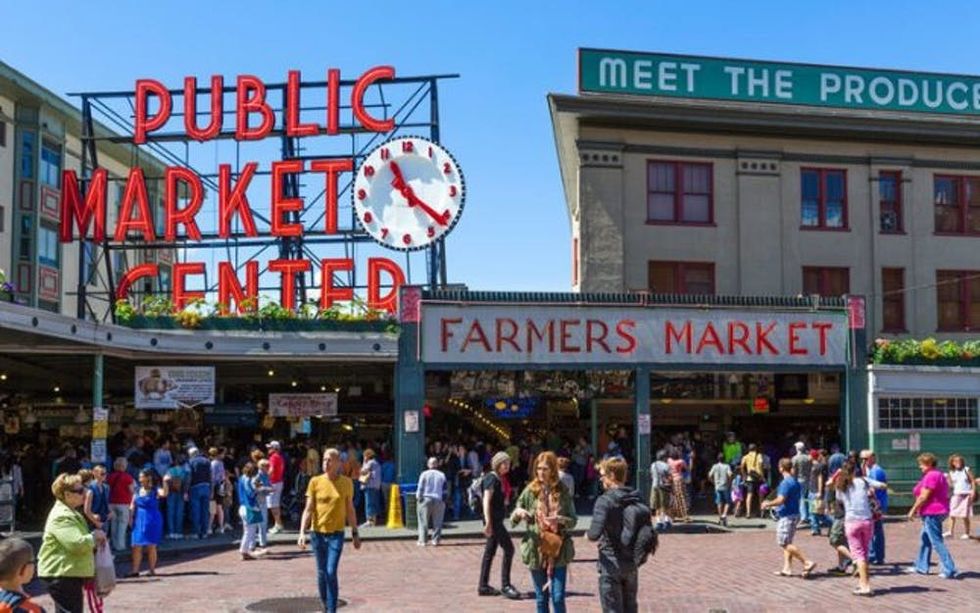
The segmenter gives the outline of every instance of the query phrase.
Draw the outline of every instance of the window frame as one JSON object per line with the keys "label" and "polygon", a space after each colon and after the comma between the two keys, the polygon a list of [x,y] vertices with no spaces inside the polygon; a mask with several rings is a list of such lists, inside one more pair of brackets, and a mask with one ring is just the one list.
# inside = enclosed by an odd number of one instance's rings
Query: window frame
{"label": "window frame", "polygon": [[802,266],[802,272],[801,287],[804,294],[811,296],[812,292],[807,292],[806,287],[806,277],[808,271],[815,271],[820,273],[820,280],[818,284],[821,287],[817,294],[823,297],[833,297],[840,296],[840,294],[832,294],[824,292],[828,285],[828,276],[829,272],[842,271],[845,277],[846,290],[844,294],[850,293],[850,267],[818,266]]}
{"label": "window frame", "polygon": [[[882,320],[881,331],[891,333],[903,333],[907,332],[905,301],[905,269],[901,267],[882,267],[881,271],[882,285]],[[889,327],[886,324],[886,305],[890,302],[895,304],[899,313],[899,322],[897,326]],[[897,289],[886,289],[885,284],[886,272],[892,272],[897,271],[901,278],[901,286]],[[893,291],[893,295],[889,296]]]}
{"label": "window frame", "polygon": [[[980,189],[980,175],[956,175],[935,173],[933,177],[933,234],[939,236],[960,236],[975,237],[980,236],[980,230],[970,231],[968,224],[970,207],[966,197],[966,182],[972,179],[977,182],[978,189]],[[956,205],[960,230],[956,231],[946,230],[939,230],[936,221],[936,213],[937,205],[935,201],[936,181],[943,179],[953,181],[955,187]],[[980,207],[973,207],[978,209],[978,215],[980,215]]]}
{"label": "window frame", "polygon": [[[888,170],[879,171],[879,233],[884,234],[905,234],[904,225],[903,206],[902,171]],[[893,207],[897,219],[896,228],[893,230],[885,230],[882,226],[882,218],[885,212],[886,203]],[[894,196],[894,200],[890,202],[885,200],[881,196],[881,183],[886,178],[891,178],[895,180]]]}
{"label": "window frame", "polygon": [[[970,306],[971,302],[970,291],[970,281],[980,282],[980,270],[960,270],[936,269],[936,332],[971,332],[980,330],[980,321],[972,322],[970,316]],[[943,326],[941,321],[940,300],[939,293],[942,289],[940,275],[956,275],[959,288],[959,301],[960,327]]]}
{"label": "window frame", "polygon": [[[699,227],[712,227],[716,226],[714,215],[714,162],[700,162],[681,160],[647,159],[646,170],[646,204],[645,217],[647,225],[662,225],[671,226],[675,225]],[[684,211],[683,199],[686,194],[683,187],[683,168],[692,166],[708,168],[708,221],[684,221],[683,216]],[[669,192],[653,191],[650,180],[650,167],[655,164],[672,165],[674,174],[674,188],[673,195],[674,201],[673,220],[663,220],[651,219],[649,204],[650,195],[654,193],[665,194]],[[699,192],[691,192],[690,195],[705,195]]]}
{"label": "window frame", "polygon": [[[877,396],[874,408],[874,418],[875,430],[881,432],[927,431],[932,432],[980,432],[980,402],[977,397],[952,395],[943,397],[888,394]],[[940,406],[943,414],[941,418],[948,423],[949,419],[959,420],[958,412],[962,409],[968,425],[963,427],[936,427]],[[883,419],[882,410],[890,413]],[[904,419],[909,423],[907,427],[900,422]],[[932,426],[926,426],[927,418],[932,422]],[[967,406],[961,408],[959,400]],[[927,409],[932,411],[931,415],[926,414]],[[948,414],[951,408],[954,414]],[[916,425],[916,419],[922,420]],[[918,409],[919,415],[914,414]],[[899,420],[898,424],[893,422]],[[973,425],[968,424],[972,421]]]}
{"label": "window frame", "polygon": [[[850,231],[849,219],[848,185],[847,168],[800,167],[800,230],[812,231],[846,232]],[[825,195],[826,190],[825,179],[831,173],[841,173],[843,181],[842,200],[842,214],[843,226],[827,226],[827,205]],[[817,199],[819,224],[815,226],[803,224],[803,202],[804,198],[803,187],[803,175],[809,172],[815,172],[818,176],[818,195]]]}
{"label": "window frame", "polygon": [[[61,258],[58,230],[41,223],[38,229],[37,252],[37,258],[38,264],[50,268],[60,270]],[[53,239],[54,258],[53,260],[46,255],[46,251],[49,246],[48,240]]]}
{"label": "window frame", "polygon": [[[59,190],[61,189],[61,175],[64,168],[64,156],[60,146],[46,139],[42,139],[39,154],[39,160],[38,179],[41,184]],[[49,167],[54,165],[50,160],[46,159],[46,154],[55,156],[57,160],[56,172],[54,173],[53,182],[48,181],[51,177],[47,176]]]}
{"label": "window frame", "polygon": [[[648,260],[648,280],[647,287],[652,293],[683,295],[716,295],[717,290],[716,285],[715,262],[653,260]],[[710,272],[711,280],[711,294],[692,294],[687,291],[685,273],[689,269],[703,269]],[[664,265],[672,267],[676,286],[674,291],[662,291],[654,289],[653,284],[653,267],[656,265]]]}

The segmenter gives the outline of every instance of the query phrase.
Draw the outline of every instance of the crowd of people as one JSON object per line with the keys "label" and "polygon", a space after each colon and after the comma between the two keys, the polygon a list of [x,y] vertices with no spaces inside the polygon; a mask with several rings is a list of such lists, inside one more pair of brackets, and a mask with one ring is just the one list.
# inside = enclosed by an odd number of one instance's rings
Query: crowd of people
{"label": "crowd of people", "polygon": [[[826,535],[839,560],[828,573],[857,576],[855,595],[872,595],[870,566],[885,563],[884,513],[888,510],[888,477],[873,451],[843,453],[837,447],[808,449],[805,441],[796,442],[776,461],[757,444],[744,445],[730,432],[718,443],[705,445],[681,432],[662,439],[651,467],[649,508],[628,485],[628,446],[611,439],[602,458],[596,458],[587,442],[531,437],[499,448],[488,442],[433,440],[414,494],[418,503],[418,545],[440,546],[445,517],[482,519],[485,543],[477,587],[479,596],[523,597],[512,583],[512,562],[518,552],[531,577],[538,611],[565,611],[567,568],[575,556],[572,533],[582,508],[593,515],[587,537],[598,544],[599,595],[604,611],[635,611],[638,568],[656,546],[656,534],[691,518],[693,501],[711,492],[719,524],[727,524],[729,516],[772,516],[783,560],[777,576],[793,576],[795,563],[808,578],[817,565],[794,540],[799,529]],[[35,570],[61,611],[83,611],[86,594],[92,599],[93,554],[101,547],[132,551],[130,574],[156,574],[157,548],[164,539],[198,539],[239,528],[241,560],[252,561],[269,550],[268,536],[299,520],[298,546],[314,551],[319,594],[325,610],[335,611],[339,601],[338,569],[348,527],[355,547],[360,548],[359,528],[380,523],[396,476],[390,450],[384,442],[349,441],[320,453],[315,445],[296,440],[285,446],[275,440],[241,449],[205,439],[206,449],[192,440],[150,439],[125,426],[109,445],[114,453],[111,472],[67,445],[52,463],[52,498]],[[933,550],[939,558],[941,578],[955,578],[959,572],[945,542],[962,524],[961,538],[969,538],[978,482],[962,456],[950,456],[945,472],[934,455],[923,453],[916,460],[922,473],[907,519],[921,521],[920,551],[909,572],[927,574]],[[0,604],[27,602],[22,586],[34,559],[16,538],[0,542]],[[4,470],[20,473],[20,496],[26,496],[24,466],[15,458]],[[502,552],[499,589],[491,585],[491,571],[498,549]],[[509,529],[526,528],[516,551]],[[711,463],[704,458],[705,449],[715,454]]]}

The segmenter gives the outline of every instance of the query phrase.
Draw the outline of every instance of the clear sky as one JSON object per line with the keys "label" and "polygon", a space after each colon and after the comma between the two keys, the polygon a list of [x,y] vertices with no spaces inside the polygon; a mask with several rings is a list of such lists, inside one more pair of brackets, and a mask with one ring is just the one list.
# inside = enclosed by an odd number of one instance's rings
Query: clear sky
{"label": "clear sky", "polygon": [[459,72],[463,77],[441,88],[442,142],[456,154],[466,174],[468,197],[463,219],[448,241],[450,279],[477,289],[564,291],[570,288],[570,235],[546,98],[548,92],[574,93],[576,85],[576,48],[584,46],[976,74],[980,74],[980,4],[959,2],[837,2],[571,2],[305,2],[290,1],[44,2],[6,0],[0,13],[0,58],[55,92],[131,89],[137,77],[152,77],[176,88],[185,75],[225,74],[227,80],[248,72],[271,82],[283,81],[288,68],[319,75],[326,67],[339,67],[349,77],[377,64],[393,64],[401,75]]}

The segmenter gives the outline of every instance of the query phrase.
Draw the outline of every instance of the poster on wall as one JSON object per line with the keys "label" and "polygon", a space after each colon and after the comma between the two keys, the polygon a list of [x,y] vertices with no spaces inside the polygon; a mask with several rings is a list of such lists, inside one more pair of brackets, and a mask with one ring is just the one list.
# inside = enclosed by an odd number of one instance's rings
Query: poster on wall
{"label": "poster on wall", "polygon": [[336,416],[338,412],[338,397],[336,393],[328,393],[308,394],[299,393],[295,394],[269,394],[269,415],[277,417],[303,418],[315,416],[326,417]]}
{"label": "poster on wall", "polygon": [[416,433],[420,431],[419,415],[419,411],[410,411],[404,411],[404,431],[407,433]]}
{"label": "poster on wall", "polygon": [[151,366],[137,366],[135,372],[135,388],[134,395],[136,409],[172,409],[214,404],[215,378],[215,367]]}

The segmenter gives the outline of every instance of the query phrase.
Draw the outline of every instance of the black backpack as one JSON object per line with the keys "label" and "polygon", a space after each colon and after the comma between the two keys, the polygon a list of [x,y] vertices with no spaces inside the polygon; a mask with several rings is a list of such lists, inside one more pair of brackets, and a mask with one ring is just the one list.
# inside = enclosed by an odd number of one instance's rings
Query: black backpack
{"label": "black backpack", "polygon": [[639,502],[635,502],[623,508],[623,530],[621,536],[621,544],[627,555],[631,555],[636,567],[642,566],[655,552],[658,546],[658,535],[652,525],[652,513],[648,506]]}

